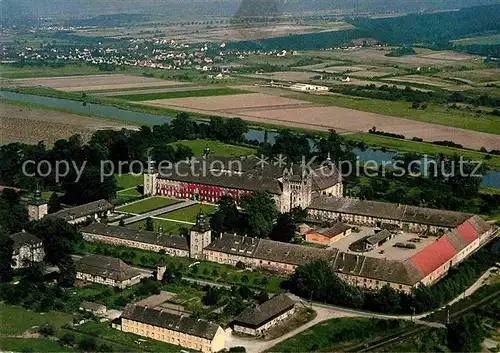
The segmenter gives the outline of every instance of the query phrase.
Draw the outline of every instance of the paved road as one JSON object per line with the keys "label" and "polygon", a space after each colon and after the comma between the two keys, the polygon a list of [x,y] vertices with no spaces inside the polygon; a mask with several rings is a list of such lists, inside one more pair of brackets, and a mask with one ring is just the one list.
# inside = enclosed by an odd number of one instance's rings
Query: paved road
{"label": "paved road", "polygon": [[[159,215],[198,204],[199,202],[191,200],[187,200],[182,202],[151,211],[125,219],[123,221],[125,225],[141,221],[150,217],[158,216]],[[116,226],[119,225],[119,222],[114,222],[109,224]],[[118,209],[116,212],[120,212]]]}
{"label": "paved road", "polygon": [[[319,323],[330,319],[342,317],[372,317],[386,319],[393,319],[414,320],[415,323],[432,327],[441,328],[445,326],[441,323],[429,322],[420,320],[431,313],[442,308],[439,308],[431,312],[421,314],[413,316],[411,315],[388,315],[358,310],[318,303],[306,304],[318,313],[316,318],[304,325],[274,340],[266,341],[240,337],[231,335],[230,330],[226,331],[226,348],[241,346],[246,347],[248,353],[260,353],[285,340],[296,335]],[[469,296],[486,283],[487,279],[494,268],[490,268],[470,287],[447,304],[442,307],[445,307],[454,303],[459,300]],[[298,302],[305,303],[302,298],[289,294],[292,299]]]}

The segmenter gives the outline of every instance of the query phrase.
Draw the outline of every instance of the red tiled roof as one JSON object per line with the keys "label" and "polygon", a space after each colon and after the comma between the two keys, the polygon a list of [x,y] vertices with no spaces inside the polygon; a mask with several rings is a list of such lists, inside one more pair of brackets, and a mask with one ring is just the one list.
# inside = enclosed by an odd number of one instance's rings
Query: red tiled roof
{"label": "red tiled roof", "polygon": [[410,258],[410,259],[425,276],[429,275],[431,273],[447,261],[449,261],[457,253],[455,249],[449,240],[444,236],[442,237]]}
{"label": "red tiled roof", "polygon": [[459,235],[463,238],[466,243],[469,244],[475,240],[479,237],[479,235],[475,229],[469,221],[466,221],[457,227],[457,231]]}

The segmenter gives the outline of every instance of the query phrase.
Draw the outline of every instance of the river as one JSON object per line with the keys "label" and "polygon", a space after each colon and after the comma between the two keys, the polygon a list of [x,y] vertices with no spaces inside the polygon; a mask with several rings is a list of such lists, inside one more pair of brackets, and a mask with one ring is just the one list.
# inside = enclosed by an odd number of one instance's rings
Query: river
{"label": "river", "polygon": [[[89,103],[83,104],[83,102],[66,99],[48,97],[18,93],[6,91],[0,91],[0,98],[36,104],[49,107],[58,108],[90,115],[98,115],[103,117],[117,119],[136,124],[149,124],[154,125],[169,122],[173,119],[173,115],[158,115],[140,112],[131,111],[110,106]],[[374,149],[361,150],[356,148],[354,151],[361,161],[365,161],[372,160],[379,164],[385,163],[389,163],[397,153],[393,151],[385,151]],[[483,177],[482,185],[487,187],[500,188],[500,171],[488,171]],[[256,140],[262,143],[266,138],[266,130],[250,129],[246,135],[249,140]],[[268,129],[267,134],[267,142],[273,144],[275,140],[276,132]]]}

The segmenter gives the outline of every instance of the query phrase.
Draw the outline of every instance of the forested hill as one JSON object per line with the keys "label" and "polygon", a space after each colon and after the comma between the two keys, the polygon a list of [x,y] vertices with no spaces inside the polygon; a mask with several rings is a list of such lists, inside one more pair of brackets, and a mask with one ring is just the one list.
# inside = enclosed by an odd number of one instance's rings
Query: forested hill
{"label": "forested hill", "polygon": [[398,17],[380,19],[360,18],[349,20],[356,28],[351,30],[314,33],[271,38],[255,41],[241,41],[228,44],[230,48],[251,49],[289,49],[302,50],[326,48],[349,44],[353,39],[367,37],[376,38],[381,42],[393,45],[405,45],[419,43],[429,44],[441,47],[451,47],[450,40],[484,34],[493,34],[500,33],[500,4],[467,8],[461,10],[429,14],[414,14]]}
{"label": "forested hill", "polygon": [[388,44],[395,45],[409,44],[421,42],[430,43],[444,43],[448,41],[473,35],[478,35],[486,33],[495,33],[500,31],[500,5],[492,5],[476,7],[466,8],[459,11],[445,12],[430,14],[412,14],[400,17],[377,19],[359,18],[350,22],[365,36],[373,37]]}

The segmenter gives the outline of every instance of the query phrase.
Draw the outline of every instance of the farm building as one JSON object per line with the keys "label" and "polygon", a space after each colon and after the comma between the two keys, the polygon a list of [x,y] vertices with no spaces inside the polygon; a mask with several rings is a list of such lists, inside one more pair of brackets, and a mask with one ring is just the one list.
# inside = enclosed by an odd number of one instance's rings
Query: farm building
{"label": "farm building", "polygon": [[335,242],[351,234],[351,227],[342,222],[338,222],[331,227],[325,228],[319,228],[308,231],[305,235],[305,240],[310,242],[314,242],[322,244],[330,244]]}
{"label": "farm building", "polygon": [[173,344],[205,353],[210,353],[222,350],[225,346],[225,334],[223,329],[217,324],[200,319],[196,320],[186,316],[178,315],[158,309],[151,308],[128,304],[123,311],[121,318],[121,331],[128,332]]}
{"label": "farm building", "polygon": [[291,90],[303,92],[328,92],[329,88],[327,86],[323,86],[308,84],[300,83],[296,83],[291,86],[290,87]]}
{"label": "farm building", "polygon": [[79,310],[82,311],[89,312],[97,316],[101,316],[106,314],[107,310],[106,306],[101,304],[96,303],[92,302],[84,301],[79,305]]}
{"label": "farm building", "polygon": [[122,260],[111,257],[91,254],[92,255],[87,255],[75,262],[76,272],[76,279],[79,280],[107,285],[123,288],[139,283],[141,278],[141,273],[137,270],[124,263]]}
{"label": "farm building", "polygon": [[26,266],[31,262],[39,262],[43,261],[45,254],[43,246],[42,240],[35,236],[25,231],[22,231],[17,233],[11,234],[10,237],[13,241],[13,253],[12,257],[13,263],[13,268],[21,268]]}
{"label": "farm building", "polygon": [[248,308],[233,319],[233,329],[235,332],[242,333],[254,336],[258,336],[263,334],[267,330],[273,326],[281,323],[291,316],[295,311],[295,302],[285,294],[280,294],[265,302],[255,308]]}

